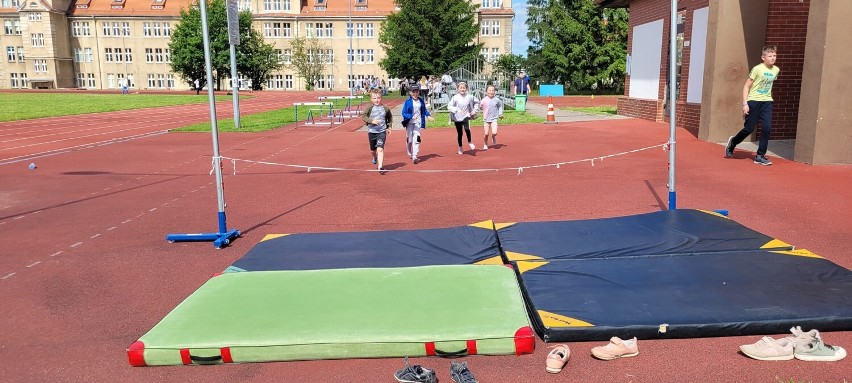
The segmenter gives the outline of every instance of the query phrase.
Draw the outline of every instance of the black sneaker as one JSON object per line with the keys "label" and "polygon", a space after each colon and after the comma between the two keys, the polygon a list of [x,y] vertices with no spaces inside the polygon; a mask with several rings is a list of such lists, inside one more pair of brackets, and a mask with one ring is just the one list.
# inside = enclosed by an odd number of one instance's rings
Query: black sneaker
{"label": "black sneaker", "polygon": [[451,362],[450,371],[451,377],[455,383],[461,383],[479,383],[467,367],[466,362]]}
{"label": "black sneaker", "polygon": [[763,165],[765,166],[772,165],[772,162],[762,155],[757,155],[754,160],[755,165],[756,164]]}
{"label": "black sneaker", "polygon": [[405,362],[405,367],[395,373],[394,376],[397,381],[403,383],[437,383],[437,378],[433,370],[426,369],[420,365],[408,365],[407,356]]}
{"label": "black sneaker", "polygon": [[730,136],[725,147],[725,157],[728,158],[734,157],[733,156],[734,147],[732,145],[732,141],[734,137],[735,136]]}

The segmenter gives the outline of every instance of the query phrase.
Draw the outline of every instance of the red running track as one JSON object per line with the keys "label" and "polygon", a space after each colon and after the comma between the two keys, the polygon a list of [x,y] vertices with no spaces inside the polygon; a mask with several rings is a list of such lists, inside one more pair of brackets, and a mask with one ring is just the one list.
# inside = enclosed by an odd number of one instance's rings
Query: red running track
{"label": "red running track", "polygon": [[[354,132],[357,122],[333,128],[284,128],[264,133],[230,133],[220,135],[222,156],[271,163],[225,162],[225,189],[229,226],[245,233],[228,248],[216,251],[210,243],[166,243],[165,234],[216,230],[216,191],[210,171],[210,134],[168,133],[40,158],[34,171],[21,162],[0,165],[0,232],[4,240],[0,268],[0,290],[4,314],[0,320],[0,380],[11,382],[232,382],[391,382],[403,359],[350,360],[266,363],[204,367],[130,368],[124,350],[216,272],[220,272],[270,233],[405,229],[456,226],[487,219],[505,222],[594,218],[644,213],[666,208],[667,154],[659,148],[588,163],[515,171],[460,173],[392,173],[310,171],[282,166],[288,164],[371,169],[365,133]],[[746,153],[737,152],[735,159],[722,159],[723,146],[701,141],[679,129],[677,175],[678,205],[685,208],[730,209],[732,219],[852,268],[852,166],[814,166],[773,158],[775,166],[754,166]],[[756,341],[759,336],[641,341],[639,357],[605,362],[592,359],[589,351],[601,342],[570,343],[573,354],[563,373],[554,376],[543,371],[548,347],[540,342],[534,355],[463,358],[481,382],[766,382],[787,381],[841,382],[851,378],[850,358],[837,363],[755,361],[738,353],[737,345]],[[413,165],[405,159],[401,133],[389,136],[388,167],[395,170],[514,167],[587,159],[660,144],[668,139],[668,125],[638,120],[619,120],[550,125],[504,126],[500,131],[501,144],[488,151],[456,155],[455,132],[449,129],[426,130],[421,164]],[[449,382],[449,360],[420,357],[411,361],[436,369],[442,382]],[[823,333],[827,342],[852,348],[852,332]],[[111,119],[81,116],[67,120],[70,129],[84,124],[91,128]],[[153,111],[138,111],[135,116],[124,116],[125,123],[145,119]],[[199,117],[186,118],[189,124],[204,118],[202,109]]]}

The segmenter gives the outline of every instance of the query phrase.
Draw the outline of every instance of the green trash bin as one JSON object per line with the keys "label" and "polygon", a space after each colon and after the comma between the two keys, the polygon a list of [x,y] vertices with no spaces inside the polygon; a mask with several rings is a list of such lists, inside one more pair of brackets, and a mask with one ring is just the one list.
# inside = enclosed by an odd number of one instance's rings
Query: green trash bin
{"label": "green trash bin", "polygon": [[521,94],[516,94],[515,97],[515,107],[516,111],[525,112],[527,95]]}

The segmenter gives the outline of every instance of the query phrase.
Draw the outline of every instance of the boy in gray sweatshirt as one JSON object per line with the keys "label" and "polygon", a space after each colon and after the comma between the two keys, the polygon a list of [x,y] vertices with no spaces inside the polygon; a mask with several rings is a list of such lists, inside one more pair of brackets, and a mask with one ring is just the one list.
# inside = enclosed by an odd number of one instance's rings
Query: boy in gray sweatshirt
{"label": "boy in gray sweatshirt", "polygon": [[368,128],[368,135],[373,164],[377,164],[377,169],[381,174],[386,170],[383,168],[384,150],[387,135],[391,133],[390,127],[392,122],[392,116],[391,109],[382,104],[382,90],[375,88],[370,91],[371,103],[363,112],[362,117]]}

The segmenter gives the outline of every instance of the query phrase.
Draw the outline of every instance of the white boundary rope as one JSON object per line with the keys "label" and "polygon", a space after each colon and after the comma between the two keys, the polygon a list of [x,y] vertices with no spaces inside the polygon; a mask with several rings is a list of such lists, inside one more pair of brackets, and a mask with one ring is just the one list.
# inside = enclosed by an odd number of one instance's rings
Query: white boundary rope
{"label": "white boundary rope", "polygon": [[[626,155],[656,148],[661,148],[665,151],[669,149],[670,142],[660,144],[636,149],[602,156],[570,161],[515,167],[485,168],[473,169],[446,169],[442,170],[436,169],[385,169],[384,172],[434,173],[473,172],[482,172],[517,171],[517,175],[521,175],[524,169],[534,169],[539,168],[554,167],[558,169],[563,165],[567,165],[588,162],[595,167],[595,160],[601,162],[605,159]],[[230,160],[233,167],[233,176],[237,173],[236,165],[238,161],[253,164],[279,166],[304,169],[309,173],[313,170],[332,171],[375,172],[379,172],[379,169],[359,169],[351,168],[329,167],[281,163],[233,158],[229,157],[221,156],[222,163],[226,160]]]}

